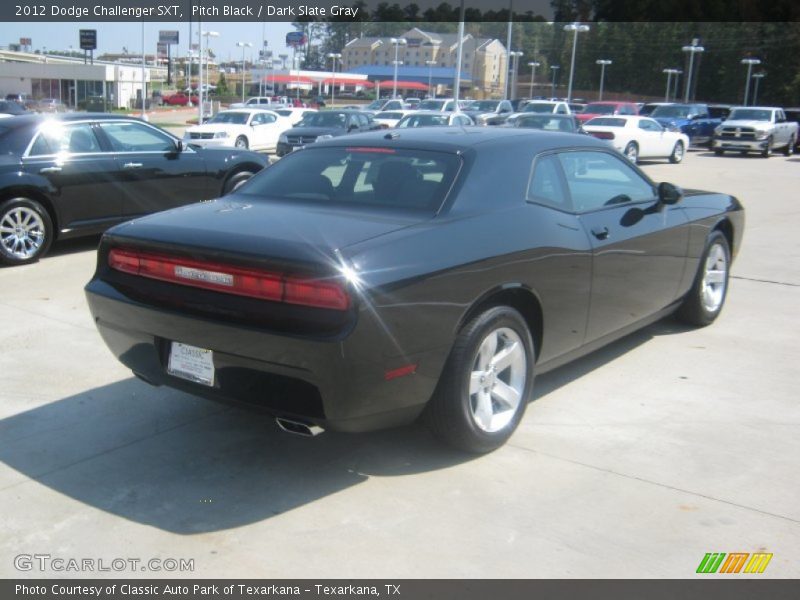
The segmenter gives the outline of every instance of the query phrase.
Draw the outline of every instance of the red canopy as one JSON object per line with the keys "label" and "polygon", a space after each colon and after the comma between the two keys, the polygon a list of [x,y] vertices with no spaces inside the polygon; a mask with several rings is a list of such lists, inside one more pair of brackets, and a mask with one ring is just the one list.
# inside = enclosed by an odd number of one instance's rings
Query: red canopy
{"label": "red canopy", "polygon": [[274,74],[276,75],[267,76],[263,77],[263,82],[286,83],[286,84],[293,83],[315,83],[312,79],[306,76],[296,75]]}
{"label": "red canopy", "polygon": [[[429,90],[429,86],[426,84],[414,81],[404,81],[398,80],[397,85],[397,89],[412,90],[418,90],[425,91]],[[381,87],[384,88],[387,86],[393,86],[393,80],[385,80],[381,82]]]}
{"label": "red canopy", "polygon": [[323,80],[322,83],[325,85],[333,84],[338,85],[345,85],[360,86],[364,87],[369,88],[374,86],[374,84],[365,79],[359,79],[343,77],[331,77]]}

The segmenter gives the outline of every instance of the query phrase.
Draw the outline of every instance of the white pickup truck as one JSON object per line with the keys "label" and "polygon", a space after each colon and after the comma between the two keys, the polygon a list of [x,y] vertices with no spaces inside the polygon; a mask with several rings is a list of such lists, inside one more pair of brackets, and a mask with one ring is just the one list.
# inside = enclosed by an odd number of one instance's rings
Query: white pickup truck
{"label": "white pickup truck", "polygon": [[259,108],[272,109],[286,106],[287,102],[280,101],[283,99],[276,100],[271,97],[252,97],[243,102],[232,103],[229,108]]}
{"label": "white pickup truck", "polygon": [[744,154],[748,152],[759,152],[764,158],[769,157],[773,150],[782,148],[785,155],[792,155],[798,136],[798,123],[787,120],[784,110],[776,107],[734,107],[725,121],[715,129],[712,147],[716,155],[721,155],[726,151],[738,151]]}

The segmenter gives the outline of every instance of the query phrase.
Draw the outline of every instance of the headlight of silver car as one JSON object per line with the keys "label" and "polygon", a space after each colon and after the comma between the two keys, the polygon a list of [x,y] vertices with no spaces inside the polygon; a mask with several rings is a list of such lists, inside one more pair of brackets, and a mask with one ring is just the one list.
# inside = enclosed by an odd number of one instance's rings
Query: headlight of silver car
{"label": "headlight of silver car", "polygon": [[768,131],[759,129],[756,129],[755,134],[756,138],[758,139],[762,139],[767,137],[769,133]]}
{"label": "headlight of silver car", "polygon": [[222,138],[226,138],[228,137],[228,133],[224,131],[218,131],[220,132],[215,132],[214,137],[216,139]]}

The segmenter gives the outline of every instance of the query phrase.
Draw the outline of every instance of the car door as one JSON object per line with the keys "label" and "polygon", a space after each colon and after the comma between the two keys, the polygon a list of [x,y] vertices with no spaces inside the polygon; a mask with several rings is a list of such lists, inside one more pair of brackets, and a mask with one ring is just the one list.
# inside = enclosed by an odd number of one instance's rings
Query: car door
{"label": "car door", "polygon": [[680,206],[663,206],[658,200],[655,188],[638,170],[623,158],[603,150],[577,150],[558,153],[570,196],[570,200],[592,245],[592,288],[586,342],[590,342],[658,312],[676,300],[685,264],[689,236],[688,221]]}
{"label": "car door", "polygon": [[278,138],[283,129],[275,115],[268,112],[255,112],[250,119],[250,127],[252,132],[251,139],[251,149],[258,149],[275,150]]}
{"label": "car door", "polygon": [[131,120],[109,121],[98,122],[99,133],[104,137],[114,154],[117,163],[122,192],[123,212],[128,217],[155,212],[197,201],[209,199],[219,195],[219,185],[207,171],[205,163],[200,153],[187,146],[178,151],[177,141],[166,133],[145,123]]}
{"label": "car door", "polygon": [[654,157],[662,157],[668,154],[667,145],[669,140],[665,140],[664,129],[656,121],[649,119],[639,119],[638,124],[637,141],[639,142],[640,150],[639,155],[641,158]]}
{"label": "car door", "polygon": [[112,155],[103,148],[96,131],[96,126],[91,122],[67,122],[53,121],[44,123],[35,134],[28,152],[22,157],[23,169],[28,173],[45,177],[56,191],[52,199],[58,212],[59,228],[65,230],[92,227],[102,229],[112,222],[121,219],[123,214],[122,191],[118,178],[118,167]]}

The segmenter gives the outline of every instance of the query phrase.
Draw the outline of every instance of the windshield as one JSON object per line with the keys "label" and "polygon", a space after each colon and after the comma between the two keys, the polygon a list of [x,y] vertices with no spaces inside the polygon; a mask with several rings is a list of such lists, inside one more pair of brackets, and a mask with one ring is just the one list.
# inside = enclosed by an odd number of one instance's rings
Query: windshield
{"label": "windshield", "polygon": [[445,100],[424,100],[418,105],[418,109],[423,110],[434,110],[438,111],[442,110]]}
{"label": "windshield", "polygon": [[378,209],[391,208],[435,212],[440,206],[456,175],[460,162],[456,154],[410,149],[359,147],[335,147],[309,148],[288,155],[255,177],[241,190],[242,194],[287,200],[316,201],[335,206],[354,205]]}
{"label": "windshield", "polygon": [[585,126],[593,126],[616,127],[625,127],[627,122],[625,119],[617,118],[601,117],[597,117],[592,119],[585,123]]}
{"label": "windshield", "polygon": [[465,110],[476,111],[495,111],[499,105],[499,101],[474,101],[466,105]]}
{"label": "windshield", "polygon": [[654,118],[687,118],[692,114],[692,108],[688,106],[673,105],[669,106],[659,106],[649,115]]}
{"label": "windshield", "polygon": [[771,110],[747,109],[736,109],[731,111],[728,120],[738,120],[771,121]]}
{"label": "windshield", "polygon": [[549,103],[538,102],[525,105],[522,112],[531,113],[538,113],[542,114],[549,113],[553,113],[556,105],[553,103]]}
{"label": "windshield", "polygon": [[366,108],[368,110],[380,110],[382,107],[386,102],[385,100],[376,100],[367,105]]}
{"label": "windshield", "polygon": [[415,115],[409,115],[400,120],[396,127],[399,128],[408,128],[434,126],[448,126],[448,115],[418,114]]}
{"label": "windshield", "polygon": [[522,115],[514,123],[515,127],[528,128],[571,133],[576,131],[574,120],[570,117],[563,118],[553,115]]}
{"label": "windshield", "polygon": [[374,119],[400,119],[404,114],[400,112],[394,112],[388,111],[386,112],[380,112],[374,115]]}
{"label": "windshield", "polygon": [[249,117],[249,113],[243,112],[220,112],[209,120],[207,124],[227,124],[242,125],[246,124]]}
{"label": "windshield", "polygon": [[325,111],[326,112],[306,113],[296,127],[317,127],[340,128],[345,128],[348,114],[339,112]]}
{"label": "windshield", "polygon": [[586,106],[583,112],[587,114],[606,114],[610,115],[615,113],[616,109],[616,105],[604,104],[595,104],[591,103]]}

